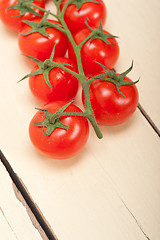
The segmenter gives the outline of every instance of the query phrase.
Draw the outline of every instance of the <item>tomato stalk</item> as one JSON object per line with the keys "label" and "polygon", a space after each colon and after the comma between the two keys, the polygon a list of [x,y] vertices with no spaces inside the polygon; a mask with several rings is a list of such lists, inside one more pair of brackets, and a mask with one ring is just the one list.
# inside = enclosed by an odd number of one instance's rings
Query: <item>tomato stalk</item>
{"label": "tomato stalk", "polygon": [[109,81],[115,84],[119,93],[124,94],[120,92],[120,85],[128,85],[135,84],[137,81],[133,83],[127,82],[123,80],[127,73],[131,71],[133,64],[131,66],[128,70],[118,76],[112,70],[108,70],[105,66],[97,62],[101,66],[104,71],[104,73],[98,75],[91,78],[87,81],[84,71],[81,59],[81,50],[83,46],[88,40],[90,41],[98,38],[105,42],[106,44],[110,44],[107,38],[116,38],[118,37],[103,32],[102,25],[102,21],[100,21],[99,28],[93,29],[88,25],[87,20],[85,20],[86,26],[92,31],[78,46],[76,43],[71,32],[68,27],[64,19],[64,14],[67,7],[72,1],[66,1],[61,11],[60,8],[61,0],[55,1],[57,0],[52,0],[55,5],[57,9],[57,15],[53,14],[53,13],[42,8],[36,6],[32,4],[32,7],[36,7],[40,10],[46,12],[46,16],[45,14],[44,19],[40,24],[48,26],[47,18],[49,14],[57,18],[61,25],[58,25],[53,23],[49,23],[49,25],[54,27],[66,34],[69,40],[72,45],[76,58],[78,70],[78,73],[75,72],[68,68],[64,65],[59,63],[59,64],[52,62],[53,54],[52,54],[50,59],[46,59],[44,63],[44,68],[49,70],[56,66],[59,67],[75,76],[79,81],[81,83],[84,94],[85,102],[85,106],[86,110],[83,113],[79,112],[65,112],[61,111],[53,115],[50,120],[51,124],[53,124],[62,116],[81,116],[85,117],[89,120],[93,127],[98,137],[98,138],[102,138],[102,134],[97,124],[94,113],[92,107],[89,93],[89,89],[92,82],[97,78],[104,81]]}
{"label": "tomato stalk", "polygon": [[[44,126],[44,122],[47,122],[47,125],[45,126],[49,125],[49,133],[48,135],[52,134],[51,133],[50,129],[54,129],[53,130],[57,127],[61,126],[62,128],[67,129],[67,126],[64,126],[60,125],[60,117],[74,116],[85,117],[89,120],[93,127],[98,138],[102,138],[103,137],[101,132],[99,128],[95,119],[93,111],[90,104],[90,100],[89,103],[87,100],[88,107],[86,111],[84,112],[64,112],[64,110],[73,102],[71,101],[72,102],[68,103],[61,108],[54,114],[49,113],[49,117],[48,118],[46,114],[46,120],[45,120],[41,122],[36,123],[37,126]],[[37,109],[45,112],[47,111],[44,109],[39,109],[39,108]],[[88,93],[88,90],[87,91]]]}
{"label": "tomato stalk", "polygon": [[[63,28],[60,27],[56,24],[54,24],[50,23],[50,26],[52,26],[65,33],[67,36],[72,45],[73,48],[76,55],[77,60],[77,64],[79,73],[79,77],[77,76],[76,76],[81,83],[84,81],[86,81],[86,78],[84,73],[80,54],[81,48],[83,44],[82,44],[78,46],[76,44],[71,33],[66,24],[64,20],[64,13],[66,8],[69,4],[69,1],[67,2],[61,12],[59,7],[60,3],[60,1],[56,1],[52,0],[56,6],[57,8],[57,15],[56,15],[49,11],[40,7],[35,6],[37,5],[31,4],[31,6],[36,8],[44,12],[48,15],[51,15],[57,18],[60,22],[63,27]],[[87,38],[86,41],[83,41],[84,44],[89,38]],[[93,34],[91,32],[90,38]],[[65,69],[66,71],[68,70],[66,69]]]}
{"label": "tomato stalk", "polygon": [[93,127],[97,136],[97,137],[101,139],[103,136],[97,124],[94,113],[92,108],[89,94],[90,82],[87,81],[82,83],[82,87],[84,92],[85,100],[86,109],[85,113],[88,120],[89,120]]}
{"label": "tomato stalk", "polygon": [[[47,13],[48,11],[48,10],[45,9],[40,7],[33,4],[30,4],[30,7],[33,7],[39,9],[39,10],[44,12]],[[49,11],[51,13],[49,14],[51,15],[57,19],[58,20],[59,20],[57,15]]]}
{"label": "tomato stalk", "polygon": [[[89,38],[88,38],[79,46],[77,46],[70,31],[69,30],[64,20],[64,8],[62,12],[61,13],[59,8],[58,7],[59,19],[62,25],[66,32],[66,34],[68,37],[71,43],[75,53],[77,62],[78,70],[79,73],[77,77],[80,82],[81,82],[85,97],[86,109],[86,110],[83,114],[90,122],[92,125],[98,138],[102,138],[103,136],[97,124],[91,104],[90,100],[89,91],[90,83],[88,83],[85,75],[84,72],[81,59],[81,49],[83,45]],[[90,36],[91,37],[93,33],[91,33]],[[71,116],[73,116],[73,113],[71,113]],[[79,117],[81,114],[80,112],[80,114]]]}
{"label": "tomato stalk", "polygon": [[50,118],[50,123],[53,124],[57,121],[56,120],[60,118],[61,117],[74,116],[85,117],[89,120],[93,127],[98,138],[101,139],[103,136],[97,124],[96,120],[94,116],[93,110],[90,111],[89,108],[87,111],[83,112],[67,112],[57,113],[59,114],[55,113],[52,118],[51,120]]}
{"label": "tomato stalk", "polygon": [[[102,21],[100,21],[99,28],[93,29],[88,25],[87,20],[85,20],[86,26],[90,29],[91,33],[78,45],[76,43],[71,32],[68,27],[64,19],[64,14],[67,7],[73,1],[68,1],[63,5],[62,11],[60,8],[61,0],[55,1],[57,0],[52,0],[55,5],[57,9],[57,15],[38,6],[31,4],[31,6],[37,8],[42,11],[46,13],[40,23],[43,27],[48,28],[46,27],[52,26],[56,28],[62,32],[66,34],[73,48],[76,58],[78,70],[78,73],[68,68],[62,63],[54,63],[52,60],[54,55],[52,52],[50,59],[46,59],[43,63],[37,62],[39,67],[41,67],[41,70],[37,70],[43,72],[43,68],[46,71],[44,75],[47,84],[51,88],[48,76],[50,70],[55,67],[58,67],[70,73],[76,77],[79,81],[81,83],[84,94],[85,102],[85,106],[86,110],[82,113],[83,112],[67,112],[61,111],[54,114],[49,121],[53,126],[56,121],[62,116],[81,116],[85,117],[89,120],[93,127],[98,137],[98,138],[102,138],[102,134],[97,124],[94,113],[92,108],[91,103],[89,92],[90,85],[94,80],[99,79],[103,81],[109,81],[113,83],[116,87],[119,93],[120,93],[125,97],[123,93],[120,90],[121,85],[128,85],[135,84],[137,82],[128,82],[123,80],[127,73],[131,71],[133,63],[130,68],[123,73],[118,76],[114,72],[113,70],[108,70],[105,66],[98,62],[95,62],[100,65],[104,71],[104,73],[98,75],[93,77],[88,80],[85,75],[82,63],[81,56],[81,50],[84,44],[89,40],[89,42],[97,38],[103,41],[107,44],[111,43],[107,40],[110,38],[117,38],[117,36],[114,36],[107,33],[103,32],[102,25]],[[55,16],[61,25],[48,22],[46,18],[50,15]],[[29,76],[37,74],[36,72],[31,74],[24,77],[23,79]],[[30,25],[33,25],[27,21],[23,21]],[[36,26],[36,31],[38,31],[37,28]],[[47,72],[47,77],[45,76]]]}
{"label": "tomato stalk", "polygon": [[63,9],[61,13],[60,10],[60,8],[57,9],[59,18],[59,20],[61,23],[69,40],[71,43],[73,48],[76,55],[77,64],[78,68],[79,75],[78,79],[81,83],[87,80],[86,79],[86,78],[84,73],[82,64],[81,60],[81,56],[80,54],[81,48],[77,46],[71,33],[67,26],[67,25],[64,20],[64,12],[65,8],[68,4],[67,2],[66,5]]}
{"label": "tomato stalk", "polygon": [[[58,119],[62,116],[81,116],[85,117],[89,120],[93,127],[98,138],[102,138],[103,137],[101,132],[97,124],[94,114],[91,104],[90,100],[89,91],[90,84],[87,80],[85,75],[84,72],[81,59],[81,49],[83,45],[88,39],[92,37],[94,33],[92,31],[91,33],[81,44],[77,46],[71,33],[67,26],[67,25],[64,19],[64,14],[65,10],[70,3],[70,1],[66,2],[64,6],[61,12],[60,9],[60,5],[61,1],[58,1],[52,0],[56,6],[57,8],[57,13],[56,17],[52,12],[46,10],[39,7],[37,8],[47,13],[47,17],[49,14],[57,18],[61,24],[63,28],[58,27],[58,29],[64,32],[67,36],[72,45],[73,48],[76,56],[78,70],[78,74],[69,69],[64,66],[59,66],[63,69],[74,75],[80,82],[82,86],[84,92],[85,98],[86,110],[83,112],[59,112],[53,115],[54,116],[50,119],[50,123],[54,124],[56,120],[57,119]],[[48,66],[53,64],[50,61],[46,62]],[[31,6],[36,8],[36,6],[32,4],[33,5]]]}

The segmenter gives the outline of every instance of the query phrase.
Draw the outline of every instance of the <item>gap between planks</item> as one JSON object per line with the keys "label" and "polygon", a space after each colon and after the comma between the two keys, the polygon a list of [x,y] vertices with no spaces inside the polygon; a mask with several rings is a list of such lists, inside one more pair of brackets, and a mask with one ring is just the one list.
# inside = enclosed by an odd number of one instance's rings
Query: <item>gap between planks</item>
{"label": "gap between planks", "polygon": [[[149,124],[155,132],[156,134],[157,132],[157,134],[160,138],[160,131],[156,125],[151,118],[144,109],[140,103],[139,102],[137,108],[139,109],[141,113],[145,118]],[[113,67],[113,71],[116,72],[116,71]]]}
{"label": "gap between planks", "polygon": [[141,113],[145,118],[152,128],[157,134],[160,138],[160,131],[156,125],[151,118],[144,109],[140,103],[138,105],[138,109],[139,109]]}
{"label": "gap between planks", "polygon": [[[13,189],[17,198],[23,205],[26,209],[29,216],[35,228],[37,229],[41,236],[43,240],[58,240],[58,239],[51,228],[49,224],[42,213],[37,205],[33,200],[25,185],[19,177],[13,170],[10,164],[6,158],[5,157],[1,150],[0,151],[0,159],[2,163],[5,167],[11,178],[13,182]],[[147,240],[151,240],[143,230],[141,226],[138,221],[122,199],[117,191],[116,191],[121,201],[125,207],[126,209],[133,218],[135,221],[138,227]],[[5,218],[12,231],[14,231],[13,230],[7,220],[1,208],[0,209],[0,210]]]}
{"label": "gap between planks", "polygon": [[[14,191],[17,191],[16,195],[16,196],[25,206],[27,210],[31,211],[31,212],[39,224],[41,228],[42,229],[38,229],[38,230],[42,237],[42,231],[43,231],[49,240],[58,240],[58,239],[54,233],[53,232],[53,231],[38,207],[33,200],[28,191],[26,187],[22,181],[16,173],[15,173],[10,164],[0,149],[0,159],[2,163],[5,167],[8,173],[11,178],[17,189],[17,190],[14,187]],[[23,198],[23,199],[19,196],[20,193]],[[35,222],[32,217],[31,221],[32,219],[34,224],[34,222]],[[34,225],[35,227],[35,224]]]}
{"label": "gap between planks", "polygon": [[[53,232],[53,231],[38,207],[34,202],[29,193],[27,189],[22,181],[14,171],[11,166],[10,164],[0,149],[0,159],[2,163],[5,167],[17,189],[21,195],[23,199],[19,199],[26,208],[27,209],[28,209],[35,218],[40,226],[41,230],[36,227],[43,238],[42,230],[43,231],[49,240],[58,240],[58,239],[54,233]],[[149,124],[152,128],[157,134],[160,138],[160,131],[158,128],[147,113],[146,112],[140,103],[138,104],[138,108]],[[150,240],[147,235],[146,235],[138,224],[138,225],[145,236],[148,240]],[[138,223],[134,216],[126,206],[126,207],[136,221]],[[31,222],[32,220],[34,227],[35,225],[33,220],[31,217]]]}

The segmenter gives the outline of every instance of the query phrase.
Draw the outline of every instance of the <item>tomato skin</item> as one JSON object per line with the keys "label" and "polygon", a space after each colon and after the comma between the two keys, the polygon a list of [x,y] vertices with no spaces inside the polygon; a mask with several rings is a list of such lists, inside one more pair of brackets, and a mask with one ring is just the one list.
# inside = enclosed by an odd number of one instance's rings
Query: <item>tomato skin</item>
{"label": "tomato skin", "polygon": [[[138,94],[137,87],[134,85],[125,85],[120,87],[120,91],[125,95],[125,97],[121,94],[118,92],[116,87],[113,83],[104,81],[98,79],[91,83],[90,90],[90,97],[91,103],[97,122],[99,125],[110,126],[117,125],[122,123],[126,121],[135,111],[137,107],[138,103]],[[84,95],[82,92],[82,98],[83,104],[85,104],[84,99]],[[127,77],[123,79],[126,81],[132,81]]]}
{"label": "tomato skin", "polygon": [[[100,65],[95,62],[96,61],[104,65],[109,70],[113,68],[117,61],[119,56],[119,47],[115,38],[108,38],[108,41],[112,44],[107,44],[103,41],[99,39],[95,39],[89,42],[89,40],[82,46],[81,53],[81,58],[84,71],[87,77],[88,76],[94,75],[98,73],[103,69]],[[73,36],[77,45],[78,45],[92,32],[88,29],[84,29]],[[69,56],[72,60],[76,62],[76,57],[71,44],[69,44],[68,52]],[[104,33],[108,33],[108,32],[104,30]]]}
{"label": "tomato skin", "polygon": [[[25,33],[31,30],[30,26],[26,24],[22,29],[18,37],[18,42],[20,51],[24,54],[27,55],[34,57],[41,61],[46,61],[44,60],[49,59],[53,49],[53,47],[56,43],[55,52],[55,57],[59,57],[64,56],[67,50],[68,46],[68,39],[66,35],[53,27],[50,27],[46,28],[46,31],[49,35],[49,37],[46,37],[37,32],[35,32],[25,36],[20,35]],[[50,22],[59,24],[58,23],[58,22],[53,20],[49,20]],[[37,19],[33,21],[36,22],[40,22],[41,20],[42,19]]]}
{"label": "tomato skin", "polygon": [[[106,18],[107,12],[106,7],[103,1],[101,0],[95,0],[100,3],[91,2],[83,3],[79,10],[77,10],[77,6],[74,4],[72,4],[68,5],[65,11],[64,15],[64,19],[68,27],[73,34],[87,27],[86,26],[85,20],[87,19],[87,21],[90,27],[92,27],[96,28],[99,26],[101,18],[102,20],[102,25],[104,25]],[[64,5],[68,0],[62,0],[61,9],[62,9]]]}
{"label": "tomato skin", "polygon": [[[24,25],[25,24],[21,21],[24,20],[33,20],[40,17],[35,15],[28,12],[26,12],[23,16],[19,17],[14,17],[17,16],[21,13],[20,12],[18,9],[10,9],[6,10],[7,8],[12,6],[18,3],[18,0],[0,0],[0,18],[5,25],[9,28],[18,33]],[[33,4],[38,6],[42,8],[45,8],[45,1],[43,0],[37,0],[33,1]],[[35,11],[43,16],[44,14],[44,12],[39,10],[35,8],[33,8],[34,10]]]}
{"label": "tomato skin", "polygon": [[[43,154],[49,157],[57,159],[64,159],[69,158],[74,156],[83,148],[87,141],[89,132],[89,128],[87,119],[83,117],[70,117],[72,116],[66,117],[61,117],[60,120],[69,127],[66,131],[66,129],[61,129],[57,128],[52,132],[50,136],[45,136],[43,133],[43,127],[38,127],[34,125],[33,120],[34,118],[35,122],[37,122],[43,120],[44,112],[40,111],[38,111],[33,118],[30,123],[29,128],[29,134],[31,141],[36,148]],[[44,106],[44,108],[52,113],[55,113],[60,108],[64,105],[66,104],[66,102],[60,101],[55,101]],[[78,107],[73,104],[69,104],[71,105],[64,111],[71,112],[79,112],[81,111]]]}
{"label": "tomato skin", "polygon": [[[52,69],[49,73],[49,79],[52,89],[49,87],[45,81],[44,77],[42,74],[34,76],[29,77],[29,86],[32,93],[38,100],[44,103],[47,103],[52,101],[63,100],[69,101],[73,99],[76,95],[78,88],[78,79],[74,76],[66,71],[57,67]],[[76,71],[76,67],[75,67],[73,62],[69,59],[64,57],[58,57],[53,59],[54,62],[60,62],[69,64],[72,66],[65,66],[68,68],[74,71]],[[40,68],[37,65],[33,68],[32,73]]]}

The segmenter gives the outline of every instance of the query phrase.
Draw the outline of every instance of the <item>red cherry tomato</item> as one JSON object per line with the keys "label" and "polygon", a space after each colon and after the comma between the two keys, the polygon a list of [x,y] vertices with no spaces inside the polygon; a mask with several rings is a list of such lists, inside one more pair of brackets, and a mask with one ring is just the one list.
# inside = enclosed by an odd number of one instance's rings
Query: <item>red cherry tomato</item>
{"label": "red cherry tomato", "polygon": [[[14,5],[19,3],[19,1],[17,0],[1,0],[0,3],[0,17],[3,23],[9,28],[17,32],[19,32],[24,24],[22,21],[23,20],[33,20],[39,17],[35,15],[28,12],[26,12],[23,16],[19,17],[16,17],[20,15],[20,11],[17,9],[6,9]],[[45,8],[45,5],[44,0],[35,0],[31,3],[38,6],[42,8]],[[43,16],[44,14],[44,12],[39,10],[40,9],[33,8],[33,10],[37,13],[38,13]]]}
{"label": "red cherry tomato", "polygon": [[[83,148],[87,141],[89,132],[89,128],[87,119],[84,117],[76,117],[78,116],[70,117],[72,116],[66,117],[61,117],[60,120],[63,124],[67,125],[70,128],[66,129],[56,128],[51,134],[50,136],[45,136],[43,132],[43,127],[39,127],[34,125],[33,120],[34,119],[35,122],[40,122],[38,121],[44,120],[44,112],[40,111],[38,111],[33,118],[29,126],[29,135],[32,142],[35,147],[42,153],[50,157],[58,159],[64,159],[69,158],[74,156]],[[44,110],[45,109],[51,112],[52,114],[58,111],[62,106],[66,104],[66,102],[61,102],[57,101],[48,104],[44,106]],[[81,111],[78,107],[73,104],[70,104],[65,111],[68,112],[81,112]]]}
{"label": "red cherry tomato", "polygon": [[[35,76],[31,76],[29,79],[29,86],[32,93],[38,100],[44,103],[46,103],[57,100],[64,100],[69,101],[75,97],[78,89],[78,81],[76,77],[64,70],[60,68],[56,67],[49,71],[49,79],[52,89],[49,87],[45,81],[44,76],[41,74]],[[66,65],[65,67],[70,69],[74,71],[76,71],[76,69],[73,62],[69,59],[64,57],[58,57],[53,59],[53,61],[58,63],[59,62],[70,64],[72,66],[68,66]],[[37,65],[33,68],[32,73],[40,68]]]}
{"label": "red cherry tomato", "polygon": [[[119,47],[115,38],[108,38],[108,40],[111,44],[106,43],[100,39],[96,38],[89,42],[89,40],[82,46],[81,53],[81,58],[84,71],[87,76],[93,75],[99,73],[102,69],[102,68],[99,64],[94,61],[96,61],[104,65],[108,69],[112,69],[116,63],[118,59],[119,55]],[[77,45],[78,45],[91,33],[91,29],[86,28],[76,34],[75,34],[74,38]],[[76,58],[73,49],[72,45],[70,43],[68,51],[69,55],[69,56],[72,60],[76,62]],[[104,33],[108,33],[109,34],[106,30]]]}
{"label": "red cherry tomato", "polygon": [[[64,15],[64,19],[68,27],[72,33],[75,33],[87,27],[85,21],[87,18],[87,21],[90,27],[95,27],[96,29],[99,25],[101,18],[102,20],[102,25],[104,25],[106,18],[107,10],[106,12],[106,7],[103,1],[101,0],[96,0],[96,2],[87,2],[83,3],[81,7],[78,10],[76,4],[72,4],[68,5],[65,11]],[[61,9],[65,6],[63,5],[69,0],[62,0]]]}
{"label": "red cherry tomato", "polygon": [[[19,47],[20,49],[23,54],[31,56],[38,59],[38,60],[43,61],[49,58],[52,52],[54,46],[56,43],[55,52],[55,57],[64,56],[67,50],[68,46],[68,39],[66,35],[59,30],[53,27],[50,27],[46,28],[46,31],[49,36],[49,37],[44,36],[38,32],[35,32],[25,36],[20,35],[25,34],[31,30],[30,26],[26,24],[22,29],[19,35],[18,39]],[[59,24],[57,21],[51,20],[47,20],[51,22]],[[37,19],[32,22],[40,22],[41,20],[42,19]]]}
{"label": "red cherry tomato", "polygon": [[[120,124],[126,121],[135,111],[138,104],[138,94],[137,87],[134,85],[125,85],[120,87],[120,91],[125,95],[125,97],[120,93],[118,91],[116,87],[113,83],[104,81],[97,79],[91,83],[90,90],[90,98],[92,107],[98,124],[101,125],[109,126],[116,125]],[[123,79],[126,81],[132,81],[127,77]],[[82,98],[84,105],[84,95],[82,92]]]}

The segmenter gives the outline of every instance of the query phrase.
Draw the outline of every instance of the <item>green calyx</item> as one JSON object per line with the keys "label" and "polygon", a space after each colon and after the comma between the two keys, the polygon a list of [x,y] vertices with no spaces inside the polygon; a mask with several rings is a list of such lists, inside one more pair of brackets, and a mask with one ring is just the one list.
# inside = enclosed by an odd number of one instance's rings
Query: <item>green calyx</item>
{"label": "green calyx", "polygon": [[85,22],[87,26],[91,31],[92,32],[92,36],[89,40],[89,42],[90,42],[95,39],[99,39],[106,43],[107,44],[112,44],[107,40],[110,38],[117,38],[119,37],[106,33],[103,32],[102,23],[102,18],[101,20],[98,28],[94,29],[93,29],[88,25],[87,20],[86,18]]}
{"label": "green calyx", "polygon": [[23,16],[26,12],[28,12],[37,16],[42,17],[42,15],[41,15],[35,11],[33,9],[31,5],[32,5],[33,0],[19,0],[19,1],[18,3],[14,5],[9,7],[8,9],[7,7],[7,11],[9,9],[15,9],[20,11],[20,14],[14,17],[19,17]]}
{"label": "green calyx", "polygon": [[[38,118],[33,121],[36,126],[43,128],[43,132],[46,136],[50,136],[56,128],[68,129],[68,127],[61,122],[62,118],[60,117],[74,116],[78,116],[87,118],[92,125],[98,138],[102,138],[103,137],[95,118],[94,112],[91,105],[91,100],[89,95],[89,91],[90,85],[94,80],[99,79],[103,81],[107,81],[113,83],[116,87],[119,93],[120,93],[125,97],[123,93],[119,90],[122,85],[132,85],[138,82],[140,80],[133,82],[125,81],[125,77],[131,70],[133,66],[133,62],[131,67],[124,72],[118,75],[112,70],[108,70],[105,66],[97,62],[103,69],[103,73],[93,77],[88,80],[84,72],[81,59],[81,49],[84,44],[88,41],[89,42],[95,39],[99,39],[107,44],[111,44],[109,38],[118,38],[115,36],[105,33],[102,28],[102,20],[101,20],[98,28],[94,29],[89,26],[86,19],[86,26],[90,29],[91,33],[78,45],[76,43],[72,34],[68,28],[64,18],[64,14],[66,9],[68,5],[73,4],[77,5],[77,10],[79,10],[83,4],[87,2],[100,3],[95,0],[69,0],[63,4],[61,0],[51,0],[54,2],[57,9],[57,14],[52,13],[49,11],[41,9],[38,6],[37,9],[41,10],[46,13],[40,22],[41,23],[34,24],[34,22],[28,21],[23,21],[27,24],[32,28],[29,32],[23,35],[28,35],[34,32],[38,32],[46,37],[49,37],[46,31],[46,27],[53,27],[65,33],[73,47],[76,57],[78,68],[78,73],[77,73],[66,67],[67,63],[57,63],[53,61],[54,54],[52,53],[50,58],[42,62],[30,56],[26,56],[37,63],[39,69],[23,77],[20,81],[26,78],[36,75],[43,74],[45,80],[47,84],[50,88],[52,90],[51,84],[49,80],[49,73],[54,67],[58,67],[62,69],[67,71],[75,76],[81,82],[85,97],[85,101],[86,109],[84,112],[69,112],[65,111],[67,107],[71,104],[71,102],[66,104],[55,113],[53,114],[49,111],[45,109],[37,109],[45,113],[38,122]],[[55,24],[46,20],[49,14],[55,17],[59,20],[60,24]],[[29,4],[33,8],[37,8],[32,4],[33,0],[19,0],[19,4],[24,3],[23,7],[29,7],[25,4]],[[63,8],[61,12],[60,8],[61,3],[65,6]],[[17,5],[13,7],[11,7],[16,9]],[[53,51],[54,53],[55,46]]]}
{"label": "green calyx", "polygon": [[77,10],[79,10],[84,3],[88,3],[88,2],[92,3],[96,3],[100,4],[100,2],[93,0],[72,0],[68,2],[70,3],[68,4],[75,4],[77,6]]}
{"label": "green calyx", "polygon": [[60,31],[64,32],[64,31],[61,26],[60,24],[52,23],[47,20],[47,18],[50,13],[50,11],[47,11],[45,15],[43,17],[39,23],[37,22],[26,20],[21,21],[23,22],[30,26],[31,28],[32,29],[24,34],[20,34],[23,36],[26,36],[32,33],[33,33],[37,32],[46,37],[50,37],[48,33],[46,32],[46,28],[51,27],[55,27],[55,28],[60,30]]}
{"label": "green calyx", "polygon": [[125,98],[125,95],[120,91],[120,87],[126,85],[132,85],[136,84],[139,80],[139,79],[136,81],[132,82],[124,80],[124,79],[128,73],[132,70],[133,66],[133,60],[131,66],[132,67],[130,67],[125,71],[122,73],[118,75],[113,70],[109,70],[103,65],[98,62],[95,62],[98,64],[103,68],[104,72],[104,73],[98,75],[90,79],[89,78],[89,83],[90,83],[96,79],[99,79],[103,81],[107,81],[112,83],[115,84],[116,87],[118,92],[124,96]]}
{"label": "green calyx", "polygon": [[38,75],[42,74],[44,77],[46,83],[50,88],[52,91],[52,87],[51,84],[49,80],[49,73],[53,68],[57,67],[65,70],[72,73],[72,74],[76,74],[76,73],[69,69],[64,66],[71,66],[70,64],[64,63],[59,62],[59,63],[53,61],[53,58],[55,53],[55,49],[56,45],[54,45],[52,53],[49,59],[47,59],[43,62],[31,56],[25,55],[23,56],[25,56],[33,61],[38,65],[39,69],[29,74],[25,75],[22,79],[17,82],[19,82],[29,77]]}
{"label": "green calyx", "polygon": [[[45,136],[50,136],[53,131],[57,128],[68,129],[68,126],[64,125],[60,120],[58,116],[59,115],[67,109],[67,107],[73,102],[70,102],[68,103],[61,108],[54,114],[53,114],[49,111],[45,109],[43,109],[37,108],[37,110],[43,111],[45,116],[45,120],[43,120],[39,122],[35,122],[35,120],[33,121],[35,125],[39,127],[43,127],[43,132]],[[45,129],[46,127],[46,131]]]}

